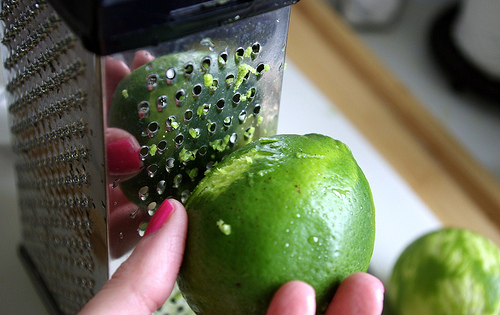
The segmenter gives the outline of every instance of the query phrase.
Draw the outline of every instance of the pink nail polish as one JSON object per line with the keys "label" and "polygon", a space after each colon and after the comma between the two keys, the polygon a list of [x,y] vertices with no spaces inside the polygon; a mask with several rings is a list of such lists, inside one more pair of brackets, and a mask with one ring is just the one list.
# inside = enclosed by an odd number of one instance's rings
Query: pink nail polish
{"label": "pink nail polish", "polygon": [[140,171],[142,164],[139,157],[138,149],[133,146],[129,139],[125,138],[117,141],[111,142],[107,144],[107,157],[108,171],[110,175],[126,175],[134,173]]}
{"label": "pink nail polish", "polygon": [[150,234],[158,230],[166,221],[172,212],[173,210],[173,205],[167,200],[166,200],[162,202],[162,203],[156,211],[149,223],[144,234],[145,236]]}

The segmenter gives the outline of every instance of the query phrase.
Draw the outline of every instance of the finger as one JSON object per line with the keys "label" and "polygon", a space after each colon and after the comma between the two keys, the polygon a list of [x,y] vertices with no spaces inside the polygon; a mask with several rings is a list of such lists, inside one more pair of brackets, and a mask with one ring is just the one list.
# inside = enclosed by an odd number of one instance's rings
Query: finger
{"label": "finger", "polygon": [[131,69],[134,70],[143,65],[155,59],[153,55],[151,55],[148,51],[142,50],[137,52],[136,52],[133,59]]}
{"label": "finger", "polygon": [[127,132],[118,128],[106,128],[106,137],[108,176],[111,176],[113,181],[116,180],[121,180],[129,178],[137,174],[141,170],[143,163],[140,158],[139,151],[141,147],[137,139]]}
{"label": "finger", "polygon": [[309,284],[301,281],[290,281],[282,286],[275,294],[267,311],[267,315],[314,315],[316,310],[315,291]]}
{"label": "finger", "polygon": [[110,248],[110,254],[112,258],[118,258],[122,256],[133,248],[141,238],[137,230],[142,222],[148,219],[148,214],[144,211],[140,211],[136,205],[128,200],[121,191],[120,187],[115,187],[117,188],[107,190],[112,196],[118,196],[118,198],[112,197],[113,206],[110,208],[108,236],[109,242],[112,246]]}
{"label": "finger", "polygon": [[110,57],[106,57],[105,60],[105,76],[106,74],[105,85],[106,90],[105,93],[106,104],[107,108],[110,105],[113,94],[119,82],[126,76],[130,73],[130,69],[128,67],[124,62],[114,58]]}
{"label": "finger", "polygon": [[[151,314],[162,306],[172,291],[182,260],[187,230],[187,215],[183,206],[178,201],[172,200],[163,202],[153,217],[150,223],[154,223],[158,230],[145,235],[137,245],[130,257],[123,263],[95,297],[84,307],[81,314]],[[160,220],[167,220],[161,225]]]}
{"label": "finger", "polygon": [[381,315],[383,307],[384,287],[381,281],[372,275],[365,273],[354,273],[345,279],[340,285],[325,315],[348,315],[352,314],[361,315]]}

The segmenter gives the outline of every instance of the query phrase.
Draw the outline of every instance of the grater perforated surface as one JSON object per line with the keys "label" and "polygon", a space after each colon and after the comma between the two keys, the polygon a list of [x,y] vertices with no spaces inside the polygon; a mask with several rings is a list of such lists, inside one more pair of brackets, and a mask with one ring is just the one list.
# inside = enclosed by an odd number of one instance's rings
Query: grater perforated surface
{"label": "grater perforated surface", "polygon": [[108,276],[108,262],[105,220],[106,216],[105,195],[104,155],[102,121],[96,113],[102,113],[99,78],[100,74],[98,58],[86,51],[64,23],[45,1],[7,0],[2,2],[1,18],[3,22],[2,43],[2,53],[7,85],[12,142],[15,155],[19,201],[21,212],[23,245],[58,305],[62,313],[76,313],[102,285]]}

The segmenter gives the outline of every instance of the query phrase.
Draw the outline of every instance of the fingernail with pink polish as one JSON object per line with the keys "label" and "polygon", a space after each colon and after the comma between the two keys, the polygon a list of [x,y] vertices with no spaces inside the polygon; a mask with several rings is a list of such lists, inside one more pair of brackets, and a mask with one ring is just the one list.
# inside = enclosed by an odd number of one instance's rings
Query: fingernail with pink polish
{"label": "fingernail with pink polish", "polygon": [[144,234],[145,236],[153,233],[159,229],[167,220],[170,215],[173,211],[173,205],[167,200],[166,200],[162,202],[162,203],[156,211],[155,213],[148,224]]}
{"label": "fingernail with pink polish", "polygon": [[111,142],[107,144],[107,157],[108,171],[110,175],[126,175],[134,173],[140,171],[142,164],[139,155],[138,148],[135,148],[129,139],[124,138],[120,140]]}

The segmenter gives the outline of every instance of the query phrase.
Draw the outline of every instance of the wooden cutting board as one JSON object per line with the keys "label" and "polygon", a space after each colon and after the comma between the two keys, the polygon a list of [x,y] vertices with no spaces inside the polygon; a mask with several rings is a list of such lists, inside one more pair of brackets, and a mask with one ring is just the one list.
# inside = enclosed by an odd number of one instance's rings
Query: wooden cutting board
{"label": "wooden cutting board", "polygon": [[468,228],[486,235],[500,245],[500,183],[479,164],[449,133],[440,123],[435,120],[414,95],[398,79],[370,50],[353,31],[324,0],[303,0],[292,7],[287,51],[287,55],[316,86],[329,98],[381,153],[432,210],[445,226],[455,226]]}

